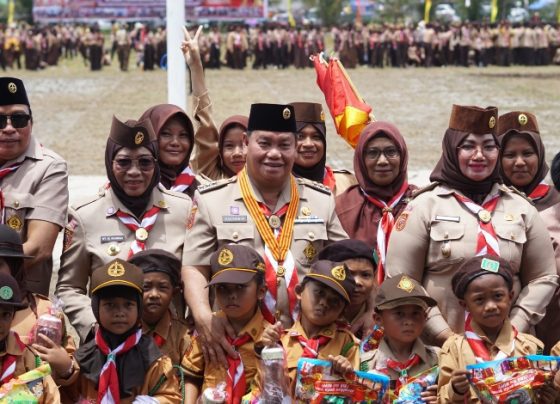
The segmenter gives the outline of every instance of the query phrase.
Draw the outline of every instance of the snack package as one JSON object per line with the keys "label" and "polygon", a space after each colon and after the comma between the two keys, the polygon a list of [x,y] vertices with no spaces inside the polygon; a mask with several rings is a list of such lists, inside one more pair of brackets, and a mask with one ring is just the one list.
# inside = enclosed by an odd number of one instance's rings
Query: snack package
{"label": "snack package", "polygon": [[353,403],[366,404],[382,403],[389,384],[389,378],[384,375],[370,373],[358,371],[348,374],[343,377],[333,373],[332,362],[323,360],[302,358],[298,360],[295,396],[295,403],[308,404],[334,403],[339,404]]}
{"label": "snack package", "polygon": [[226,382],[220,382],[215,388],[209,387],[204,390],[197,403],[202,404],[219,404],[226,403],[227,399],[226,386]]}
{"label": "snack package", "polygon": [[360,354],[374,350],[378,348],[382,338],[383,338],[384,332],[383,328],[376,324],[368,335],[364,337],[360,343]]}
{"label": "snack package", "polygon": [[48,313],[40,315],[37,320],[34,328],[31,341],[42,345],[43,343],[41,339],[36,335],[43,334],[49,338],[58,345],[61,345],[62,340],[63,328],[62,317],[63,319],[63,307],[62,300],[54,297],[53,303]]}
{"label": "snack package", "polygon": [[487,362],[466,366],[469,373],[469,381],[482,403],[487,404],[510,403],[529,403],[538,402],[535,392],[544,385],[551,382],[560,364],[560,357],[537,355],[508,358],[501,360]]}
{"label": "snack package", "polygon": [[25,373],[3,385],[0,388],[0,404],[33,404],[38,403],[43,393],[43,378],[51,374],[51,369],[48,363],[45,363],[37,368]]}
{"label": "snack package", "polygon": [[420,404],[424,403],[421,397],[421,393],[425,391],[430,386],[436,384],[437,378],[439,374],[439,366],[435,366],[409,379],[408,382],[401,387],[397,398],[393,400],[393,404]]}

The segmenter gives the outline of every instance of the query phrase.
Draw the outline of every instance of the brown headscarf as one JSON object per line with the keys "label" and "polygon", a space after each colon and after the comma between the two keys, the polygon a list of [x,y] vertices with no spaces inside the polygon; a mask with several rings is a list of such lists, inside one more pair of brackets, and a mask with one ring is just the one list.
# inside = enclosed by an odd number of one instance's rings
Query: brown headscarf
{"label": "brown headscarf", "polygon": [[[351,187],[336,198],[336,212],[344,229],[352,239],[359,239],[374,247],[376,243],[377,228],[382,215],[381,209],[368,201],[364,194],[388,202],[397,194],[407,179],[408,150],[404,139],[399,130],[392,123],[377,121],[366,126],[361,133],[354,155],[354,169],[358,184]],[[381,187],[370,180],[365,163],[365,150],[367,145],[373,138],[383,136],[391,140],[400,151],[400,171],[395,180],[387,186]],[[408,190],[393,210],[393,214],[396,218],[406,205],[406,201],[415,187],[408,185]]]}
{"label": "brown headscarf", "polygon": [[[530,184],[520,189],[522,191],[527,195],[530,195],[533,190],[537,187],[542,180],[544,180],[549,170],[548,166],[545,159],[545,147],[539,134],[534,132],[525,132],[521,133],[515,130],[511,130],[499,138],[501,148],[500,151],[500,162],[504,151],[509,140],[510,140],[514,137],[520,137],[527,140],[530,143],[538,157],[538,170]],[[502,168],[500,166],[500,173],[504,183],[509,186],[513,185],[509,179],[505,175]]]}
{"label": "brown headscarf", "polygon": [[168,190],[174,183],[177,176],[188,166],[194,143],[194,128],[191,120],[181,108],[172,104],[160,104],[150,108],[144,112],[140,118],[140,120],[149,119],[151,122],[155,133],[159,140],[159,133],[168,120],[175,117],[183,120],[188,133],[191,145],[190,149],[185,158],[178,167],[171,167],[167,165],[160,160],[158,161],[161,172],[161,183]]}
{"label": "brown headscarf", "polygon": [[218,144],[221,167],[224,172],[227,176],[232,177],[237,174],[233,172],[223,163],[223,145],[225,137],[226,132],[231,128],[235,126],[242,127],[246,132],[248,125],[248,117],[241,115],[233,115],[226,119],[222,124],[219,130],[219,144]]}
{"label": "brown headscarf", "polygon": [[[457,149],[469,134],[468,132],[459,131],[454,129],[447,129],[442,142],[442,155],[436,166],[430,176],[430,181],[436,181],[460,192],[471,199],[476,202],[481,202],[490,191],[494,183],[500,182],[500,167],[499,160],[490,176],[482,181],[474,181],[463,175],[460,169]],[[497,144],[499,143],[494,133],[492,134]]]}

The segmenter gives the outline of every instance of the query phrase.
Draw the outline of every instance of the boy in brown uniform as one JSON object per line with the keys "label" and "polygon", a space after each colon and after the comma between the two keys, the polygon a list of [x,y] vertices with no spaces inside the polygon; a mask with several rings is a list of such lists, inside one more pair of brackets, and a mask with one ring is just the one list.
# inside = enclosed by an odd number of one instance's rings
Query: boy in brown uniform
{"label": "boy in brown uniform", "polygon": [[[460,303],[469,313],[465,321],[465,334],[451,336],[442,347],[439,360],[440,372],[438,383],[438,402],[472,403],[479,402],[475,392],[469,387],[466,365],[542,352],[543,343],[529,334],[519,333],[509,320],[509,315],[514,294],[513,289],[513,272],[508,262],[500,257],[487,255],[473,257],[465,261],[459,268],[452,280],[453,291]],[[544,388],[540,391],[542,400],[547,393]]]}
{"label": "boy in brown uniform", "polygon": [[[228,403],[238,403],[250,388],[257,371],[257,360],[255,352],[255,343],[259,343],[264,329],[269,323],[264,319],[259,306],[265,295],[264,276],[265,265],[263,259],[253,248],[231,244],[220,247],[210,258],[212,276],[208,286],[213,286],[218,306],[221,310],[213,315],[217,317],[225,316],[235,330],[235,336],[227,336],[228,340],[235,348],[238,354],[237,358],[227,357],[228,369],[223,367],[217,362],[205,362],[201,338],[194,338],[191,351],[184,362],[188,380],[186,386],[186,403],[195,403],[199,395],[207,388],[214,388],[221,382],[225,382],[228,396]],[[242,372],[241,377],[237,377],[238,372]]]}
{"label": "boy in brown uniform", "polygon": [[152,338],[142,335],[141,322],[143,288],[143,273],[138,267],[120,259],[115,259],[94,271],[91,279],[92,301],[92,310],[99,323],[94,338],[82,345],[76,352],[75,357],[80,367],[80,374],[78,380],[73,386],[73,402],[84,400],[109,403],[113,402],[122,404],[135,402],[171,404],[181,401],[177,380],[169,357],[162,355]]}
{"label": "boy in brown uniform", "polygon": [[335,372],[342,374],[359,368],[359,356],[358,341],[350,331],[342,324],[338,320],[350,302],[350,298],[355,287],[355,283],[351,272],[345,264],[324,260],[319,260],[311,266],[311,270],[296,288],[296,292],[299,303],[300,319],[289,329],[283,331],[281,322],[267,328],[263,336],[263,343],[267,346],[274,346],[280,342],[286,352],[286,362],[293,393],[295,386],[297,363],[300,358],[308,358],[328,360],[332,361]]}
{"label": "boy in brown uniform", "polygon": [[[420,338],[427,320],[426,311],[437,304],[428,294],[421,284],[406,275],[386,279],[378,290],[375,303],[375,316],[377,323],[384,328],[384,335],[378,349],[363,353],[361,366],[362,370],[385,374],[390,377],[391,381],[389,394],[397,395],[401,386],[407,383],[409,377],[413,377],[420,373],[433,367],[438,364],[438,348],[424,345]],[[433,385],[421,394],[425,402],[436,402],[437,396],[436,392],[437,386]]]}
{"label": "boy in brown uniform", "polygon": [[130,263],[139,267],[144,272],[142,324],[143,333],[152,337],[163,354],[169,356],[174,365],[181,365],[191,345],[191,338],[187,324],[184,320],[179,318],[175,312],[170,306],[175,295],[182,298],[180,294],[180,276],[181,262],[172,253],[159,249],[151,249],[139,252],[129,259]]}

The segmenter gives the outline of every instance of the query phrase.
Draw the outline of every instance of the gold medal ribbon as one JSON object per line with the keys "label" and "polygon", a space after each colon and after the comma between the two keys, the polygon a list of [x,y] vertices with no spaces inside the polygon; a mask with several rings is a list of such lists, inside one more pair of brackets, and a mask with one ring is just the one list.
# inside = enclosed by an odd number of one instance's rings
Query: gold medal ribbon
{"label": "gold medal ribbon", "polygon": [[291,191],[290,200],[284,223],[278,239],[274,235],[273,231],[270,227],[267,218],[261,210],[250,185],[246,168],[243,168],[241,172],[238,174],[238,178],[242,194],[243,200],[250,214],[254,221],[258,231],[265,243],[270,249],[275,260],[279,263],[283,262],[290,247],[292,238],[294,222],[297,214],[299,195],[298,189],[293,175],[290,175],[290,187]]}

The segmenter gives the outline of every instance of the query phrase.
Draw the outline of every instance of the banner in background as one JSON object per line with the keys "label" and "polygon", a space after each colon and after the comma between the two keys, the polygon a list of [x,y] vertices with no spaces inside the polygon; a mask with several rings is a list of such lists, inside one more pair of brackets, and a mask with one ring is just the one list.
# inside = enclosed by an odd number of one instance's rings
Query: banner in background
{"label": "banner in background", "polygon": [[[42,22],[75,21],[92,21],[101,19],[139,21],[163,21],[165,17],[166,0],[35,0],[33,6],[33,17],[35,21]],[[186,0],[185,11],[189,19],[224,20],[238,20],[261,19],[266,17],[267,4],[268,0]]]}
{"label": "banner in background", "polygon": [[430,0],[425,0],[424,20],[425,23],[428,23],[430,20],[430,12],[432,4],[432,1]]}
{"label": "banner in background", "polygon": [[491,12],[490,19],[491,23],[494,23],[496,20],[498,13],[498,0],[492,0],[491,3]]}

